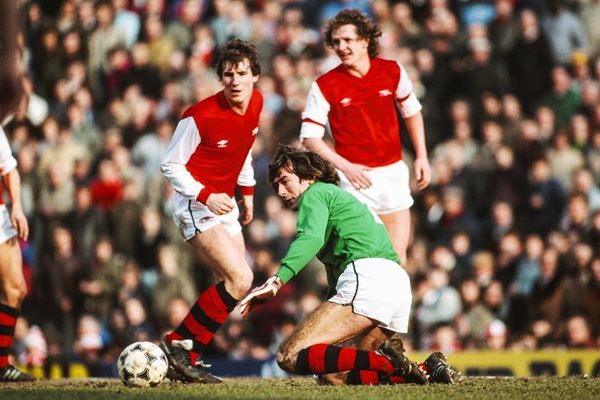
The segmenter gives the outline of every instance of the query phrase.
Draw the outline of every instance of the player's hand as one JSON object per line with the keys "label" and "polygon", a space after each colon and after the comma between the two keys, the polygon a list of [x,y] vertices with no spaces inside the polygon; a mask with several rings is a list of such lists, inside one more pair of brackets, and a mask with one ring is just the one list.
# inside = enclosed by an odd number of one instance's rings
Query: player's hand
{"label": "player's hand", "polygon": [[429,184],[431,180],[431,170],[429,162],[425,156],[420,158],[416,158],[414,162],[414,170],[416,181],[417,189],[421,190],[425,189]]}
{"label": "player's hand", "polygon": [[232,211],[234,207],[231,197],[225,193],[213,193],[208,196],[206,203],[206,205],[215,215],[223,215],[228,213]]}
{"label": "player's hand", "polygon": [[28,222],[24,213],[21,207],[14,204],[11,211],[10,220],[13,227],[17,232],[19,237],[20,238],[25,241],[28,239],[29,231]]}
{"label": "player's hand", "polygon": [[272,276],[263,284],[255,288],[240,301],[240,310],[243,318],[245,318],[248,314],[251,311],[268,300],[274,297],[283,285],[278,276]]}
{"label": "player's hand", "polygon": [[244,195],[242,200],[237,204],[242,206],[242,209],[240,213],[240,220],[243,225],[247,225],[252,221],[253,217],[253,195]]}
{"label": "player's hand", "polygon": [[372,183],[367,173],[368,168],[365,166],[359,164],[349,163],[341,170],[349,181],[357,190],[366,189],[370,187]]}

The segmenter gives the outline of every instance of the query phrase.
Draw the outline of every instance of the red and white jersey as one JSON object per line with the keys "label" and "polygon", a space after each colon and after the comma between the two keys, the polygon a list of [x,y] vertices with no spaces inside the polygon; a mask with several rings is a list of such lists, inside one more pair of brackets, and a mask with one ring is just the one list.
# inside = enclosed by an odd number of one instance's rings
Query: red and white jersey
{"label": "red and white jersey", "polygon": [[[14,169],[17,165],[17,160],[13,157],[11,149],[8,141],[2,126],[0,126],[0,177],[4,176]],[[2,194],[2,185],[0,181],[0,205],[4,204]]]}
{"label": "red and white jersey", "polygon": [[351,162],[371,167],[385,166],[402,159],[399,122],[396,110],[396,99],[403,117],[409,117],[418,113],[422,107],[412,90],[412,83],[404,68],[395,61],[373,58],[370,62],[370,68],[367,74],[360,78],[349,74],[342,64],[321,76],[314,82],[310,90],[302,117],[303,121],[300,135],[301,139],[313,137],[323,137],[328,122],[334,139],[336,152]]}
{"label": "red and white jersey", "polygon": [[204,203],[211,193],[226,193],[233,197],[236,184],[239,185],[243,194],[252,194],[255,183],[251,152],[251,148],[258,132],[259,116],[263,106],[263,95],[254,89],[248,107],[244,115],[240,115],[230,108],[222,91],[196,104],[185,111],[177,126],[161,165],[162,172],[179,194],[188,199],[197,199]]}

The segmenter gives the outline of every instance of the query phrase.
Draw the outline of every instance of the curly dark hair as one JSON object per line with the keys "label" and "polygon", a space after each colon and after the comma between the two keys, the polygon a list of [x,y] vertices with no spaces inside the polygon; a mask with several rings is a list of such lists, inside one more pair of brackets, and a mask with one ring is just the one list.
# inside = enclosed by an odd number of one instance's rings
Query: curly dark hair
{"label": "curly dark hair", "polygon": [[299,147],[285,144],[279,144],[275,155],[269,166],[268,182],[272,185],[275,179],[279,176],[281,169],[287,169],[295,174],[302,180],[312,180],[339,185],[339,177],[333,164],[315,153]]}
{"label": "curly dark hair", "polygon": [[0,4],[0,123],[8,115],[15,110],[19,103],[23,94],[23,89],[21,75],[17,67],[17,62],[19,54],[19,49],[17,43],[17,36],[20,29],[19,19],[17,5],[15,1],[2,1]]}
{"label": "curly dark hair", "polygon": [[229,63],[234,66],[236,66],[245,59],[249,61],[252,74],[255,76],[261,74],[261,67],[256,46],[250,43],[240,39],[233,39],[228,41],[225,47],[223,48],[216,66],[216,72],[220,79],[224,71],[225,64]]}
{"label": "curly dark hair", "polygon": [[380,48],[380,44],[379,42],[382,35],[382,29],[358,9],[354,8],[352,9],[345,9],[341,11],[333,18],[326,23],[324,27],[324,31],[325,41],[328,47],[333,47],[332,35],[334,30],[344,25],[354,25],[357,30],[358,37],[362,39],[368,39],[368,53],[370,58],[374,58],[378,55]]}

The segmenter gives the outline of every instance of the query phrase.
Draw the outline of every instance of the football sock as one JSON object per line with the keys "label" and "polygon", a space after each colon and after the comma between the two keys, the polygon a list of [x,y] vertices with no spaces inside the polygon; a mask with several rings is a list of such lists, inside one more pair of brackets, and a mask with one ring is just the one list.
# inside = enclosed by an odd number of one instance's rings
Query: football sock
{"label": "football sock", "polygon": [[347,379],[347,385],[368,385],[391,384],[396,384],[403,383],[406,381],[403,377],[391,375],[384,373],[375,371],[363,370],[355,370],[350,372]]}
{"label": "football sock", "polygon": [[0,303],[0,368],[5,367],[9,365],[9,354],[13,339],[15,325],[19,313],[18,310],[5,304]]}
{"label": "football sock", "polygon": [[391,362],[388,358],[373,351],[369,351],[324,344],[315,344],[304,349],[299,352],[296,364],[296,373],[301,374],[322,374],[354,370],[365,370],[381,372],[387,374],[393,372],[394,368]]}
{"label": "football sock", "polygon": [[193,339],[193,347],[190,353],[192,365],[194,364],[213,337],[216,331],[220,328],[236,305],[239,302],[229,294],[225,288],[224,281],[210,287],[200,295],[188,314],[180,325],[171,333],[167,335],[167,340],[170,344],[172,340]]}

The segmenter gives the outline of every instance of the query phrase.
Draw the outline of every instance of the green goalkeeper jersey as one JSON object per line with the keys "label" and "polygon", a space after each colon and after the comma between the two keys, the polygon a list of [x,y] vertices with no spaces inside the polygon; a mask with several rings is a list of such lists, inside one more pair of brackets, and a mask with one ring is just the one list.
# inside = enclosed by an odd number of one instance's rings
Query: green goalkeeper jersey
{"label": "green goalkeeper jersey", "polygon": [[298,205],[297,236],[291,245],[286,255],[281,261],[281,266],[276,275],[285,283],[298,273],[315,255],[326,267],[330,294],[335,288],[338,279],[349,263],[359,259],[370,258],[384,258],[399,263],[399,259],[393,247],[384,225],[367,207],[353,196],[339,187],[329,183],[315,182],[301,195]]}

